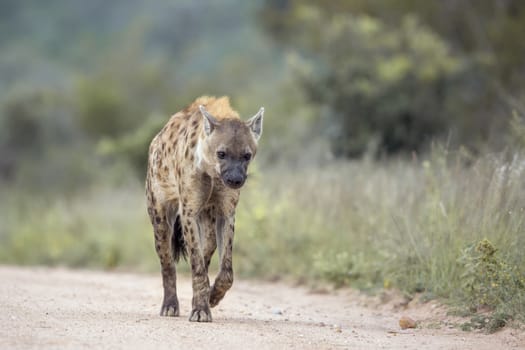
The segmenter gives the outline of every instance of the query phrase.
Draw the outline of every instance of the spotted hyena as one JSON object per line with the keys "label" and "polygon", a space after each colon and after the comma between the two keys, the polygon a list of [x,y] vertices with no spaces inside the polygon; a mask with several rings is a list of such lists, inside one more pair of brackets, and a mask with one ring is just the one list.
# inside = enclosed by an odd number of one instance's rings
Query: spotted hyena
{"label": "spotted hyena", "polygon": [[[247,167],[256,154],[258,140],[262,134],[263,108],[247,121],[242,121],[237,112],[230,107],[228,98],[200,97],[185,109],[175,114],[155,137],[150,144],[146,188],[148,210],[155,236],[155,247],[160,260],[164,292],[164,297],[160,313],[163,316],[179,316],[179,307],[176,288],[176,271],[175,264],[181,256],[188,258],[191,266],[193,295],[190,321],[208,322],[212,321],[210,309],[219,303],[233,283],[232,256],[232,247],[234,232],[235,211],[241,189],[247,177]],[[208,269],[211,257],[217,247],[219,254],[219,272],[211,288],[208,276]]]}

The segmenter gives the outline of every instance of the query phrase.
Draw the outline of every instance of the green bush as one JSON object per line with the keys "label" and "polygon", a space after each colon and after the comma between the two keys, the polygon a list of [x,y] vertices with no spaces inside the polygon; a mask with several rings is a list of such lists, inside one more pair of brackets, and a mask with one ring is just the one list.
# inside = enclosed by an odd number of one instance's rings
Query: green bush
{"label": "green bush", "polygon": [[463,269],[461,289],[462,296],[471,312],[475,313],[479,311],[494,311],[491,315],[482,317],[483,322],[475,323],[476,316],[468,323],[475,328],[483,328],[489,331],[494,331],[502,327],[515,315],[518,310],[523,309],[524,305],[520,305],[517,298],[525,296],[525,276],[516,265],[513,266],[497,255],[497,250],[489,240],[485,239],[464,249],[459,259]]}
{"label": "green bush", "polygon": [[125,162],[131,165],[138,179],[144,179],[146,174],[148,154],[149,145],[154,137],[162,128],[167,121],[160,116],[151,116],[142,126],[119,137],[111,138],[104,138],[98,143],[97,148],[99,154],[105,157]]}
{"label": "green bush", "polygon": [[130,119],[127,114],[128,110],[128,100],[125,95],[123,90],[109,80],[100,79],[84,80],[79,85],[77,95],[78,116],[81,127],[90,135],[95,137],[108,136],[117,136],[130,129]]}
{"label": "green bush", "polygon": [[[80,147],[78,136],[71,113],[72,107],[68,97],[60,89],[52,88],[26,87],[22,86],[13,89],[0,99],[0,180],[9,181],[14,181],[27,175],[30,180],[24,185],[31,185],[32,181],[37,182],[43,179],[42,173],[51,169],[45,164],[50,163],[50,159],[43,159],[49,154],[49,150],[59,150],[74,143]],[[26,168],[34,167],[31,174],[23,173]]]}
{"label": "green bush", "polygon": [[469,300],[470,307],[475,311],[481,308],[486,307],[493,309],[502,303],[504,303],[518,291],[525,287],[525,281],[524,276],[520,276],[519,272],[516,266],[512,267],[496,255],[497,250],[488,239],[483,239],[475,245],[470,246],[464,250],[460,259],[464,267],[464,273],[462,277],[462,282],[463,292]]}
{"label": "green bush", "polygon": [[76,134],[70,117],[71,105],[63,91],[54,88],[21,87],[10,90],[0,101],[0,146],[4,148],[18,156],[25,155],[39,155],[46,146],[59,145],[66,143],[72,140]]}
{"label": "green bush", "polygon": [[483,91],[483,83],[479,80],[474,88],[470,83],[474,77],[470,76],[474,63],[454,53],[446,42],[411,16],[405,17],[397,28],[383,24],[380,20],[365,16],[350,16],[336,15],[327,19],[315,8],[304,8],[302,18],[304,34],[301,38],[309,41],[306,45],[314,51],[313,59],[302,64],[296,64],[300,84],[312,102],[322,106],[332,143],[332,149],[336,155],[353,157],[361,155],[370,147],[379,147],[379,151],[389,154],[405,151],[419,151],[435,138],[439,138],[451,130],[456,131],[462,127],[458,117],[458,112],[465,109],[465,102],[459,97]]}

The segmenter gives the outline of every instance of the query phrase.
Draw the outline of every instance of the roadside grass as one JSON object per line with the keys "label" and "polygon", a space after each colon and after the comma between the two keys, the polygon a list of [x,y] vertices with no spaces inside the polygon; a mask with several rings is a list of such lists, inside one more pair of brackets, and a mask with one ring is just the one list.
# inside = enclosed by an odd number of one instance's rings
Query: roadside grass
{"label": "roadside grass", "polygon": [[396,160],[378,163],[365,160],[354,162],[328,164],[316,168],[276,169],[256,177],[243,195],[238,215],[237,260],[241,273],[271,277],[285,273],[317,284],[327,281],[337,285],[351,285],[362,289],[397,288],[410,295],[422,293],[424,299],[438,298],[454,306],[457,313],[483,319],[483,324],[473,322],[464,326],[494,331],[513,320],[523,322],[525,318],[525,156],[518,154],[495,154],[474,158],[462,151],[452,153],[436,147],[427,160]]}
{"label": "roadside grass", "polygon": [[[245,277],[279,278],[285,276],[316,285],[331,284],[338,286],[349,285],[366,290],[397,288],[408,294],[422,293],[427,298],[439,298],[453,305],[459,313],[472,316],[472,321],[463,325],[463,329],[482,328],[491,332],[512,321],[525,322],[525,212],[525,155],[507,153],[474,158],[462,152],[451,153],[436,148],[426,160],[395,160],[376,162],[367,159],[351,162],[333,162],[317,166],[291,168],[283,166],[263,171],[255,170],[242,194],[237,212],[234,266],[237,275]],[[96,188],[71,196],[38,197],[16,189],[2,189],[0,207],[0,263],[66,265],[75,267],[120,268],[144,271],[158,271],[158,263],[153,247],[153,237],[145,208],[142,183],[134,182],[125,186]],[[188,271],[187,263],[181,263],[182,270]]]}
{"label": "roadside grass", "polygon": [[0,261],[4,263],[28,265],[41,264],[54,266],[63,265],[74,267],[92,267],[110,269],[121,267],[147,271],[153,270],[157,266],[150,229],[143,198],[140,188],[121,187],[116,189],[100,188],[85,191],[73,196],[40,196],[20,191],[8,193],[4,190],[0,214]]}

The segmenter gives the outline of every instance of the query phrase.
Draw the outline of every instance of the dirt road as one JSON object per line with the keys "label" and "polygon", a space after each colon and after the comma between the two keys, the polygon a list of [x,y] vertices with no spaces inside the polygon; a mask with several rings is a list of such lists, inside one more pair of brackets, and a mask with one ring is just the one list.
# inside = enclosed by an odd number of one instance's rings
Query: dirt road
{"label": "dirt road", "polygon": [[[191,302],[191,288],[188,278],[181,278],[179,284],[182,317],[170,318],[158,316],[162,290],[160,276],[68,270],[63,269],[0,267],[0,349],[56,348],[133,349],[338,349],[488,349],[525,348],[524,332],[510,329],[491,335],[464,332],[448,326],[438,310],[428,313],[435,305],[394,312],[390,306],[364,306],[371,301],[349,290],[328,294],[310,293],[307,289],[291,287],[283,284],[245,281],[236,281],[232,289],[218,307],[212,310],[214,322],[209,324],[190,323],[187,319]],[[400,331],[397,319],[408,312],[425,327]]]}

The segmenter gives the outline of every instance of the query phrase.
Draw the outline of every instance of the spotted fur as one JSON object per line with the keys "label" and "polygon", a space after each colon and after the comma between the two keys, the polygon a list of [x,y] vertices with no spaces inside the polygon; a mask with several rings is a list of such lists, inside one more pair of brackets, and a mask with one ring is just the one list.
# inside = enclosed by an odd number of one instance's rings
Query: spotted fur
{"label": "spotted fur", "polygon": [[[217,98],[204,96],[199,98],[186,108],[172,116],[167,123],[150,143],[146,187],[148,210],[155,236],[155,248],[160,260],[164,292],[164,298],[160,313],[164,316],[178,316],[180,312],[177,295],[175,262],[182,256],[187,257],[191,265],[193,295],[190,321],[211,322],[212,318],[210,308],[218,304],[233,283],[232,252],[235,218],[235,209],[239,199],[240,189],[245,182],[248,165],[256,154],[258,141],[262,133],[263,108],[246,122],[240,119],[238,113],[231,108],[227,97]],[[219,252],[219,271],[212,286],[209,281],[208,269],[212,255],[217,248]]]}

